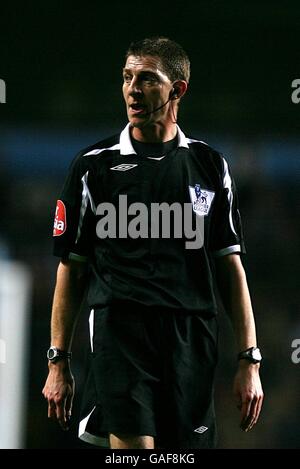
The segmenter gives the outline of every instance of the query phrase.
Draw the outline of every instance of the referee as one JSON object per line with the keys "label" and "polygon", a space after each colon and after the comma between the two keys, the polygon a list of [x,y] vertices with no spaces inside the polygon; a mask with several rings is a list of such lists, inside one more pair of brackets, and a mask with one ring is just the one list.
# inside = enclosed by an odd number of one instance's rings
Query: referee
{"label": "referee", "polygon": [[126,61],[123,71],[123,93],[129,122],[120,134],[99,142],[79,152],[72,163],[57,204],[54,225],[54,254],[60,258],[54,295],[51,324],[51,345],[48,351],[49,374],[42,393],[48,401],[48,416],[58,421],[63,429],[68,429],[74,391],[74,380],[70,369],[72,337],[86,290],[90,310],[90,369],[83,396],[79,437],[93,444],[117,449],[136,448],[212,448],[216,446],[216,429],[213,394],[218,332],[215,287],[219,288],[221,297],[232,321],[236,337],[238,365],[234,383],[234,392],[240,412],[240,427],[247,432],[257,423],[263,400],[263,394],[259,376],[261,356],[256,341],[255,323],[246,278],[241,259],[245,250],[235,185],[225,158],[204,142],[186,137],[177,124],[178,107],[187,90],[190,76],[190,60],[181,46],[168,38],[158,37],[145,39],[131,44],[126,54]]}

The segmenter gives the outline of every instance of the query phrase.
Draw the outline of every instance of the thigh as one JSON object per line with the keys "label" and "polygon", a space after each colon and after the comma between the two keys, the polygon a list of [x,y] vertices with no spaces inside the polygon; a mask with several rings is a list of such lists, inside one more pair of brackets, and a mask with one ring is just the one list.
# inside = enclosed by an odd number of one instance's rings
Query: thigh
{"label": "thigh", "polygon": [[141,436],[122,435],[120,434],[116,435],[114,434],[110,434],[110,448],[113,449],[154,449],[154,438],[150,436],[141,435]]}

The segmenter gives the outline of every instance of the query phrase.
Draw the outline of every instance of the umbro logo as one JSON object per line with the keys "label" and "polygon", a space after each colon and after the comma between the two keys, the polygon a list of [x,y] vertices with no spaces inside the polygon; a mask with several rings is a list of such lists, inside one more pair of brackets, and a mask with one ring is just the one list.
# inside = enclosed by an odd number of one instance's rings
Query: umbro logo
{"label": "umbro logo", "polygon": [[139,165],[136,164],[121,164],[114,167],[109,168],[112,170],[121,171],[126,171],[131,169]]}
{"label": "umbro logo", "polygon": [[193,431],[200,434],[201,434],[207,431],[208,429],[209,428],[205,426],[201,426],[197,428]]}

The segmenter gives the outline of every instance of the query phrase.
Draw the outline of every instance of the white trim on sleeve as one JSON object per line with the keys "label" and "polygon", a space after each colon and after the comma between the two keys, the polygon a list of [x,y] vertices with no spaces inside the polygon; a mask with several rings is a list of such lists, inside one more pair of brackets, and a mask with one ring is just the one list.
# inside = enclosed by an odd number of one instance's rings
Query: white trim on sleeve
{"label": "white trim on sleeve", "polygon": [[238,243],[237,245],[233,245],[222,249],[217,251],[214,251],[213,254],[215,258],[225,256],[229,254],[237,252],[241,252],[241,247]]}
{"label": "white trim on sleeve", "polygon": [[87,262],[88,258],[86,256],[82,256],[75,253],[70,252],[68,257],[70,260],[74,260],[80,262]]}
{"label": "white trim on sleeve", "polygon": [[82,198],[80,212],[79,220],[78,224],[77,233],[75,244],[77,244],[81,235],[82,226],[83,222],[83,219],[87,209],[88,203],[88,201],[90,201],[91,209],[95,215],[96,211],[96,208],[87,184],[88,177],[89,171],[87,171],[81,179],[83,188],[82,189]]}
{"label": "white trim on sleeve", "polygon": [[232,181],[229,172],[227,161],[223,158],[224,169],[223,184],[225,189],[228,189],[228,200],[230,209],[229,212],[229,221],[232,232],[237,236],[237,234],[234,226],[232,212],[233,206],[232,208],[233,202]]}

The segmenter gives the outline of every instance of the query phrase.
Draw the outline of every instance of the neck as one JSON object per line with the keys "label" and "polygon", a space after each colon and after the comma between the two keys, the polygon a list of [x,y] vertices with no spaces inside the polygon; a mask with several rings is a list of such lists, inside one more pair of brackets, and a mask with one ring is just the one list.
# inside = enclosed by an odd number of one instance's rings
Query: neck
{"label": "neck", "polygon": [[177,127],[175,123],[167,127],[162,127],[157,124],[143,128],[132,127],[131,132],[134,139],[141,142],[157,143],[169,141],[175,138],[177,131]]}

